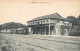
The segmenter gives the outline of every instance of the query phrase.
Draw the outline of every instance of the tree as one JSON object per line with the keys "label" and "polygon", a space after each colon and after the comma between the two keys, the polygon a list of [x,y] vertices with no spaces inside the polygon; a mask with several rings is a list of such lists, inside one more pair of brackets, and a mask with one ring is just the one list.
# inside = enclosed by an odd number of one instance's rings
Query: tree
{"label": "tree", "polygon": [[80,36],[80,31],[78,30],[80,30],[78,25],[74,25],[71,29],[70,34],[72,36]]}
{"label": "tree", "polygon": [[80,26],[80,14],[78,17],[78,23]]}
{"label": "tree", "polygon": [[10,29],[19,28],[23,28],[27,26],[25,25],[20,23],[10,22],[8,23],[7,23],[0,25],[0,29]]}
{"label": "tree", "polygon": [[76,17],[75,19],[75,16],[68,16],[67,19],[71,19],[72,26],[77,25],[78,25],[78,21]]}
{"label": "tree", "polygon": [[70,33],[71,36],[80,36],[80,14],[78,18],[76,18],[73,16],[68,16],[67,19],[71,19],[72,27]]}

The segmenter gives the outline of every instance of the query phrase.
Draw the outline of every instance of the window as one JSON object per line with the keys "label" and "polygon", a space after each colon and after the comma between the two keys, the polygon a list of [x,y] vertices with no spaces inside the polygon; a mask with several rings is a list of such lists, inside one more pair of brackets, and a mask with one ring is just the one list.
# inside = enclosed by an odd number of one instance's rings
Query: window
{"label": "window", "polygon": [[66,33],[66,30],[64,30],[64,33]]}
{"label": "window", "polygon": [[32,26],[32,23],[31,24]]}
{"label": "window", "polygon": [[67,24],[65,23],[64,23],[65,25]]}
{"label": "window", "polygon": [[34,25],[34,23],[33,21],[31,25]]}
{"label": "window", "polygon": [[69,25],[69,23],[66,24]]}
{"label": "window", "polygon": [[29,24],[30,26],[30,23]]}
{"label": "window", "polygon": [[60,21],[60,23],[63,23],[63,21]]}
{"label": "window", "polygon": [[31,26],[31,23],[30,24]]}
{"label": "window", "polygon": [[38,23],[39,25],[39,20]]}
{"label": "window", "polygon": [[68,33],[68,29],[64,29],[64,33]]}
{"label": "window", "polygon": [[42,25],[42,20],[41,23]]}
{"label": "window", "polygon": [[45,21],[48,22],[48,20]]}
{"label": "window", "polygon": [[69,25],[69,23],[64,23],[65,25]]}
{"label": "window", "polygon": [[45,23],[45,21],[42,22]]}
{"label": "window", "polygon": [[34,21],[33,24],[34,26]]}

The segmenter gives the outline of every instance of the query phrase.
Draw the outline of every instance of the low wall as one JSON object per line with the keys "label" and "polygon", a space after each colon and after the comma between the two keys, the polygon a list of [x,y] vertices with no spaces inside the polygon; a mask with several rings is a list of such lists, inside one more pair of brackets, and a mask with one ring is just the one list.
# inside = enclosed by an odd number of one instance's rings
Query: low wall
{"label": "low wall", "polygon": [[69,37],[55,36],[41,35],[23,35],[9,34],[0,34],[0,47],[1,51],[5,50],[4,49],[5,46],[6,51],[10,50],[11,51],[80,51],[80,38],[78,37]]}

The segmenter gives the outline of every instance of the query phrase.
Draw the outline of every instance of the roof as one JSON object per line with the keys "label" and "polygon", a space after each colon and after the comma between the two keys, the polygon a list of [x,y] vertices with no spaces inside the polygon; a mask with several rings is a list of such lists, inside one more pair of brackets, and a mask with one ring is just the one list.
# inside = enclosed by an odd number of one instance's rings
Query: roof
{"label": "roof", "polygon": [[62,19],[66,20],[64,19],[69,20],[65,18],[64,18],[57,13],[53,13],[55,14],[51,14],[43,16],[42,16],[35,18],[32,20],[29,21],[34,21],[44,19],[52,18],[55,19],[53,18],[58,19]]}

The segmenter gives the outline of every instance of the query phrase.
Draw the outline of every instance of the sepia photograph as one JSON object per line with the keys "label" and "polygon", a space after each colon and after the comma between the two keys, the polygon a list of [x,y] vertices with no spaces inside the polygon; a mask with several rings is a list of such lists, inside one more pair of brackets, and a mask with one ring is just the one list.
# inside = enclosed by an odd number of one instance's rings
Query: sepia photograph
{"label": "sepia photograph", "polygon": [[0,51],[80,51],[80,0],[0,0]]}

